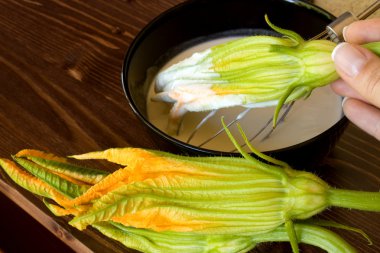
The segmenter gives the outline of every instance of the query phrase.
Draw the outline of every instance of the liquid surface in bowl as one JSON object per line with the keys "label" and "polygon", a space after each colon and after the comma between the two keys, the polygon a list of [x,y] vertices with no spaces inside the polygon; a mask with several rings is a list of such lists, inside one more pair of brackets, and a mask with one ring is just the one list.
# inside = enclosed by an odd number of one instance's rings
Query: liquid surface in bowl
{"label": "liquid surface in bowl", "polygon": [[[271,134],[269,138],[265,138],[271,129],[271,123],[266,129],[251,142],[254,147],[261,151],[271,151],[289,147],[303,142],[313,138],[322,133],[331,127],[343,117],[341,103],[341,98],[331,91],[330,87],[326,86],[314,90],[309,98],[305,100],[296,101],[292,109],[287,116],[285,121],[279,124]],[[224,116],[226,123],[234,120],[238,114],[247,109],[239,106],[231,108],[221,109],[199,129],[189,143],[194,146],[199,146],[206,149],[225,152],[229,152],[234,151],[234,147],[228,137],[224,132],[206,143],[206,141],[221,129],[221,117]],[[268,121],[273,115],[275,107],[269,107],[265,108],[252,108],[239,122],[248,138],[252,138]],[[147,113],[149,121],[156,127],[165,133],[167,125],[169,113],[171,105],[161,102],[154,102],[150,99],[154,94],[154,80],[151,84],[147,100]],[[179,135],[172,137],[186,143],[196,125],[210,112],[189,112],[185,115]],[[175,56],[162,67],[162,70],[192,55],[193,53],[201,51],[215,45],[237,38],[237,37],[224,38],[216,39],[199,44],[184,51]],[[231,125],[230,129],[236,138],[240,143],[244,143],[235,125]]]}

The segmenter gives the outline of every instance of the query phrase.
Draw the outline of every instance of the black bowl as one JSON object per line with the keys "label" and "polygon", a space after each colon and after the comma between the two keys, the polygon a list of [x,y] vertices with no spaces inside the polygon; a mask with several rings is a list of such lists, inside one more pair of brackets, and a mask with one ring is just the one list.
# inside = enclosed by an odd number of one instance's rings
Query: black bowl
{"label": "black bowl", "polygon": [[[324,30],[326,25],[331,22],[334,18],[330,13],[305,1],[292,0],[192,0],[176,6],[163,13],[151,22],[140,32],[131,45],[125,57],[122,73],[122,84],[131,107],[136,114],[153,133],[176,147],[180,147],[182,151],[204,155],[237,155],[233,153],[223,152],[200,148],[180,141],[168,135],[153,125],[147,117],[146,99],[150,83],[146,82],[147,76],[147,70],[153,66],[158,66],[171,56],[187,47],[199,42],[222,34],[247,33],[254,33],[258,30],[269,30],[263,16],[267,13],[272,22],[284,28],[292,30],[298,33],[306,39],[310,38]],[[293,146],[268,152],[272,156],[285,161],[298,168],[313,167],[319,163],[329,152],[347,124],[347,120],[344,116],[339,122],[323,133],[309,140]]]}

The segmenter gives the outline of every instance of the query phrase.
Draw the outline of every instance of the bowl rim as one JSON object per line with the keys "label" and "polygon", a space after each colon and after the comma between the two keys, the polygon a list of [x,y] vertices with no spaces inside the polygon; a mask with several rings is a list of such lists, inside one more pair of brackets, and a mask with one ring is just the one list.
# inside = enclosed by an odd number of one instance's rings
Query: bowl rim
{"label": "bowl rim", "polygon": [[[151,130],[162,138],[180,148],[184,148],[193,152],[210,155],[240,155],[236,152],[221,151],[198,147],[179,140],[167,134],[151,123],[138,109],[130,92],[128,82],[128,68],[132,59],[132,57],[139,45],[140,41],[144,39],[155,26],[158,25],[159,21],[164,18],[174,14],[179,10],[200,1],[201,0],[187,0],[172,7],[161,13],[153,19],[145,26],[138,33],[133,40],[124,57],[121,74],[121,82],[124,93],[127,98],[129,104],[135,115]],[[281,153],[301,148],[328,134],[336,129],[343,127],[348,123],[348,120],[342,111],[342,117],[333,125],[324,131],[309,139],[293,145],[273,150],[265,151],[262,153]],[[281,0],[282,2],[286,2],[300,6],[309,9],[325,16],[332,21],[336,18],[336,17],[326,10],[312,3],[305,0]]]}

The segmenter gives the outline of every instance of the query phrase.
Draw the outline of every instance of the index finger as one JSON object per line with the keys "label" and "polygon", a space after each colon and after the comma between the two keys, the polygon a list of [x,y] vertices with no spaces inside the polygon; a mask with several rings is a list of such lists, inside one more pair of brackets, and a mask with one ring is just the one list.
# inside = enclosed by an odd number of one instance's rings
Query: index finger
{"label": "index finger", "polygon": [[357,44],[362,44],[376,41],[380,41],[380,18],[373,18],[375,19],[361,20],[357,21],[349,25],[344,29],[343,34],[346,41],[350,43]]}

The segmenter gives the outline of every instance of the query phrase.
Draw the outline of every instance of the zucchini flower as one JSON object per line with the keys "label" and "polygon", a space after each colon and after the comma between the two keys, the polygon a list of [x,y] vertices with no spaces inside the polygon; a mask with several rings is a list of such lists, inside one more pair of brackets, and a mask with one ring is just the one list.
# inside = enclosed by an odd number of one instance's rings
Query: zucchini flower
{"label": "zucchini flower", "polygon": [[253,158],[241,148],[223,123],[227,133],[243,157],[192,157],[176,155],[159,151],[134,148],[116,148],[72,156],[77,159],[106,159],[123,167],[111,173],[71,164],[62,158],[34,150],[24,150],[13,156],[14,162],[7,159],[0,159],[0,165],[13,181],[31,192],[46,198],[45,205],[56,215],[74,215],[69,224],[81,230],[90,225],[107,236],[121,242],[128,247],[147,252],[247,252],[260,242],[273,241],[290,241],[294,253],[298,253],[298,243],[302,242],[312,244],[331,252],[341,252],[352,253],[356,251],[341,238],[320,226],[329,226],[351,230],[364,234],[359,230],[326,221],[305,220],[331,206],[343,207],[371,211],[380,211],[380,192],[360,192],[333,188],[311,172],[294,170],[284,163],[256,151],[248,142],[246,136],[242,134],[251,150],[264,161]]}
{"label": "zucchini flower", "polygon": [[[261,234],[254,236],[245,236],[229,234],[221,235],[213,235],[197,234],[189,232],[155,231],[148,229],[137,228],[110,221],[93,223],[91,226],[106,236],[119,242],[129,248],[148,253],[175,253],[181,251],[192,253],[221,252],[247,252],[255,247],[258,243],[278,241],[289,241],[288,233],[283,225],[268,233]],[[84,181],[93,181],[94,177],[102,177],[107,172],[75,166],[58,157],[35,150],[23,150],[13,157],[22,168],[15,163],[7,159],[0,159],[0,165],[15,183],[33,193],[59,203],[64,203],[64,199],[72,193],[72,186],[82,186]],[[333,253],[339,252],[356,253],[355,249],[336,234],[326,229],[310,224],[295,224],[294,226],[299,242],[314,245]],[[49,200],[43,200],[47,207],[56,215],[72,215],[77,216],[84,211],[82,206],[63,209],[49,202]],[[73,185],[68,185],[66,181],[70,181]],[[84,196],[86,191],[81,191]],[[136,151],[135,155],[140,154]]]}
{"label": "zucchini flower", "polygon": [[[321,212],[331,206],[339,206],[371,211],[380,211],[380,192],[371,193],[334,189],[314,174],[308,172],[294,170],[285,163],[258,152],[247,142],[252,152],[268,162],[262,162],[253,158],[240,147],[225,126],[226,131],[244,158],[228,157],[191,157],[176,155],[158,151],[129,148],[116,148],[72,156],[77,159],[104,159],[127,167],[124,179],[117,178],[125,183],[119,187],[105,193],[100,197],[92,201],[92,207],[82,214],[69,221],[71,225],[81,230],[98,222],[110,221],[119,223],[125,226],[147,229],[159,232],[169,231],[211,235],[224,235],[231,234],[245,236],[252,236],[269,232],[283,225],[287,227],[289,234],[292,234],[293,221],[307,219]],[[106,184],[111,184],[120,182],[112,179]]]}
{"label": "zucchini flower", "polygon": [[155,88],[157,93],[152,99],[156,101],[168,102],[173,104],[169,115],[168,132],[171,134],[177,130],[182,117],[187,112],[194,112],[205,111],[235,106],[252,107],[259,107],[276,106],[274,114],[273,126],[275,126],[280,109],[285,104],[303,98],[307,98],[315,88],[329,84],[338,78],[334,64],[331,58],[331,54],[336,44],[328,40],[316,40],[306,41],[295,32],[277,27],[271,23],[266,16],[266,21],[272,29],[283,35],[283,37],[263,36],[252,36],[234,40],[223,44],[217,45],[203,51],[199,52],[159,73],[156,78]]}

